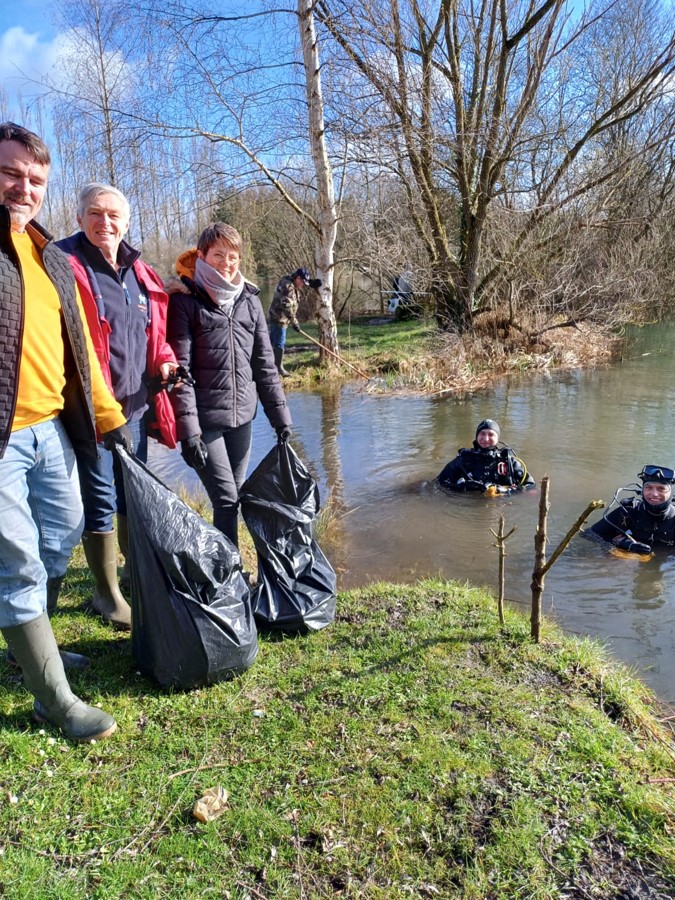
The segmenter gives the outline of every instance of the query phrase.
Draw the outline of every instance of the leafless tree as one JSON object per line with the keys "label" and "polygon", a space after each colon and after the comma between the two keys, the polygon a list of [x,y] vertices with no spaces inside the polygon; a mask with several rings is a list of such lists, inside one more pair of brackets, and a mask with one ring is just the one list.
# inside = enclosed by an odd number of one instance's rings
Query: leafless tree
{"label": "leafless tree", "polygon": [[[541,3],[498,0],[371,0],[355,5],[342,0],[317,0],[317,14],[345,65],[339,91],[347,111],[342,124],[363,157],[376,144],[388,148],[387,168],[398,175],[407,194],[410,215],[425,246],[436,295],[437,315],[440,325],[466,328],[505,272],[517,269],[544,221],[596,187],[621,176],[625,162],[601,153],[601,139],[628,121],[642,118],[667,91],[675,57],[670,8],[653,0],[609,0],[580,6],[564,0],[545,0]],[[514,212],[510,241],[496,257],[485,252],[495,205]]]}
{"label": "leafless tree", "polygon": [[58,236],[71,232],[76,227],[75,210],[78,192],[86,182],[96,180],[112,183],[128,196],[132,211],[130,239],[143,247],[147,260],[168,275],[176,257],[210,219],[217,201],[220,185],[213,175],[213,145],[193,139],[178,142],[147,126],[141,114],[155,60],[145,54],[144,35],[135,10],[117,0],[83,0],[78,4],[62,3],[58,10],[59,23],[64,30],[64,48],[56,71],[46,79],[55,142],[54,163],[48,202],[49,228]]}
{"label": "leafless tree", "polygon": [[[158,60],[162,46],[161,61],[146,81],[145,94],[137,120],[145,129],[181,140],[198,138],[217,149],[212,176],[220,184],[222,196],[246,186],[269,184],[317,237],[311,265],[323,282],[317,312],[320,342],[336,353],[337,333],[332,305],[333,255],[338,216],[327,149],[321,90],[322,73],[311,5],[301,0],[295,10],[268,10],[264,3],[239,14],[219,15],[209,6],[188,8],[183,2],[151,4],[146,53],[148,60]],[[303,195],[309,186],[313,192],[313,204],[304,203]],[[311,167],[311,181],[306,183],[307,162]]]}
{"label": "leafless tree", "polygon": [[589,318],[605,322],[649,315],[672,292],[675,233],[673,222],[672,8],[663,0],[368,0],[355,5],[342,0],[300,0],[284,9],[262,0],[241,9],[181,0],[147,0],[133,11],[117,0],[64,4],[71,51],[61,62],[61,77],[51,82],[58,159],[48,210],[59,231],[71,228],[75,190],[92,178],[115,181],[133,202],[133,236],[163,270],[219,209],[237,208],[253,250],[247,266],[272,280],[300,264],[315,269],[324,282],[319,310],[322,343],[336,348],[335,310],[348,309],[361,288],[384,297],[394,275],[410,268],[419,296],[430,298],[441,327],[470,328],[483,311],[498,309],[513,325],[521,313],[530,314],[534,333]]}

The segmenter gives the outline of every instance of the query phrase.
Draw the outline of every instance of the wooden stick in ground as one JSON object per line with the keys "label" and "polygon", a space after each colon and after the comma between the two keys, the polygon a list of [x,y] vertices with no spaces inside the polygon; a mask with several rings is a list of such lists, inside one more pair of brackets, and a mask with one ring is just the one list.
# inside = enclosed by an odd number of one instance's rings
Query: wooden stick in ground
{"label": "wooden stick in ground", "polygon": [[491,529],[491,531],[497,542],[494,546],[498,548],[499,554],[498,600],[498,611],[500,623],[503,627],[505,623],[504,616],[505,576],[505,562],[506,552],[505,545],[506,541],[515,531],[517,526],[514,526],[506,535],[504,532],[505,523],[503,514],[500,514],[499,525],[499,530],[497,533]]}
{"label": "wooden stick in ground", "polygon": [[549,570],[555,563],[572,539],[580,530],[584,523],[592,512],[605,506],[604,501],[600,500],[591,501],[566,534],[548,561],[546,559],[546,532],[547,516],[550,505],[548,501],[549,481],[549,475],[542,477],[538,525],[535,537],[535,566],[532,578],[532,586],[531,637],[538,643],[540,639],[541,617],[541,601],[545,576]]}
{"label": "wooden stick in ground", "polygon": [[603,508],[606,503],[602,500],[593,500],[588,505],[584,511],[569,530],[545,565],[544,570],[544,575],[552,567],[571,540],[579,531],[584,523],[592,512],[597,509]]}
{"label": "wooden stick in ground", "polygon": [[549,490],[549,475],[544,475],[541,481],[541,487],[538,524],[535,536],[535,563],[531,585],[532,594],[531,617],[531,636],[536,643],[540,642],[541,613],[541,600],[546,569],[547,514],[550,507],[548,500]]}
{"label": "wooden stick in ground", "polygon": [[334,357],[339,362],[353,370],[362,377],[369,381],[370,376],[369,376],[357,367],[348,362],[336,353],[327,347],[300,328],[296,331]]}

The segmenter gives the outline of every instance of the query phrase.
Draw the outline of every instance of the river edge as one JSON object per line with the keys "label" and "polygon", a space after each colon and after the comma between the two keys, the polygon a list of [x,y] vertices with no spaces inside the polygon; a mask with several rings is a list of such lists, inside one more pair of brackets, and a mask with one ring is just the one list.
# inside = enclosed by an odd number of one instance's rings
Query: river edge
{"label": "river edge", "polygon": [[[463,334],[439,332],[431,320],[399,323],[379,317],[364,318],[338,327],[342,364],[327,356],[328,365],[320,364],[315,346],[305,341],[304,337],[290,332],[284,364],[289,373],[283,384],[289,391],[341,385],[347,382],[361,382],[369,393],[410,393],[421,396],[462,397],[494,387],[508,375],[590,369],[610,364],[620,358],[626,345],[626,338],[599,326],[583,323],[572,326],[550,328],[534,338],[517,328],[510,327],[498,318],[484,316],[474,331]],[[316,325],[302,324],[310,337],[318,337]]]}
{"label": "river edge", "polygon": [[[258,661],[238,679],[187,693],[165,692],[140,675],[130,657],[130,640],[80,611],[93,586],[79,548],[67,575],[61,612],[53,621],[59,642],[92,655],[92,669],[72,676],[76,691],[116,715],[120,728],[111,739],[93,746],[71,746],[28,724],[30,700],[4,662],[1,694],[4,803],[0,803],[4,897],[51,896],[66,898],[96,896],[237,897],[402,897],[495,898],[670,897],[675,886],[675,749],[652,692],[592,641],[570,638],[546,621],[541,645],[531,643],[527,618],[509,609],[500,630],[494,598],[484,591],[436,579],[413,585],[380,584],[339,594],[337,621],[323,632],[295,638],[260,636]],[[217,821],[201,826],[189,815],[196,798],[218,784],[229,794],[227,809]]]}

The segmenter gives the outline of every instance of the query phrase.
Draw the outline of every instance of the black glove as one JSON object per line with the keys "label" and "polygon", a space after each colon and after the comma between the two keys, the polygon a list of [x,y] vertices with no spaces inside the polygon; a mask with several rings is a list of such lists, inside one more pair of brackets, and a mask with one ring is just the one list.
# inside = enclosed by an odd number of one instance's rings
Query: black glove
{"label": "black glove", "polygon": [[121,445],[129,454],[133,453],[133,442],[131,433],[126,425],[121,426],[113,429],[102,434],[102,441],[106,450],[113,451],[116,445]]}
{"label": "black glove", "polygon": [[276,428],[277,437],[279,443],[285,443],[289,440],[292,435],[292,430],[290,426],[287,425]]}
{"label": "black glove", "polygon": [[166,390],[167,393],[171,393],[176,386],[182,384],[186,384],[193,387],[195,383],[187,368],[183,366],[179,366],[170,374],[167,379],[163,380],[161,375],[152,376],[146,379],[151,395],[156,395],[162,390]]}
{"label": "black glove", "polygon": [[322,280],[320,279],[315,278],[309,280],[309,287],[313,289],[318,290],[322,285]]}
{"label": "black glove", "polygon": [[187,368],[183,366],[177,366],[175,370],[170,374],[167,380],[163,385],[169,394],[177,385],[184,384],[190,386],[194,386],[195,382]]}
{"label": "black glove", "polygon": [[205,467],[208,455],[207,447],[202,440],[200,435],[192,435],[186,439],[181,441],[181,453],[185,461],[191,468],[198,469],[202,469]]}
{"label": "black glove", "polygon": [[295,331],[299,333],[300,332],[300,328],[299,325],[296,320],[296,322],[291,322],[291,326]]}
{"label": "black glove", "polygon": [[625,551],[642,555],[650,555],[653,549],[647,544],[636,541],[627,536],[616,539],[613,543],[617,548]]}

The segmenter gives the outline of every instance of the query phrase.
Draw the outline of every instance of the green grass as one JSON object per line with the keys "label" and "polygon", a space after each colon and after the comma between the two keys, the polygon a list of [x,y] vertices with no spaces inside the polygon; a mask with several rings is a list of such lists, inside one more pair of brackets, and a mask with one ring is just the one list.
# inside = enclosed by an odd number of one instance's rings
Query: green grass
{"label": "green grass", "polygon": [[[382,324],[370,324],[372,317],[355,319],[338,325],[338,338],[341,357],[358,368],[365,368],[366,374],[373,375],[399,371],[400,364],[413,356],[427,352],[430,341],[436,333],[432,320],[387,321]],[[356,377],[356,373],[346,365],[327,373],[319,367],[319,348],[301,334],[289,329],[287,335],[287,352],[283,364],[292,377],[284,383],[295,387],[300,382],[335,380],[336,374],[341,373],[346,380]],[[302,330],[318,341],[318,329],[315,322],[301,323]]]}
{"label": "green grass", "polygon": [[[30,724],[30,698],[9,666],[1,666],[0,896],[10,898],[321,898],[326,897],[383,898],[435,897],[480,900],[503,898],[668,897],[675,885],[675,762],[671,739],[654,718],[648,690],[620,667],[607,662],[598,645],[564,638],[547,628],[543,644],[532,645],[527,621],[509,612],[505,631],[499,629],[494,600],[481,591],[435,580],[412,586],[378,585],[339,595],[337,622],[323,632],[300,638],[260,637],[260,655],[251,670],[236,680],[188,693],[166,693],[136,672],[127,639],[77,609],[89,590],[88,573],[76,556],[54,626],[59,641],[93,656],[92,669],[72,677],[75,690],[115,714],[120,728],[113,738],[95,745],[75,746]],[[229,792],[229,809],[213,823],[201,824],[190,813],[203,791],[219,784]],[[659,893],[639,893],[648,884]]]}

